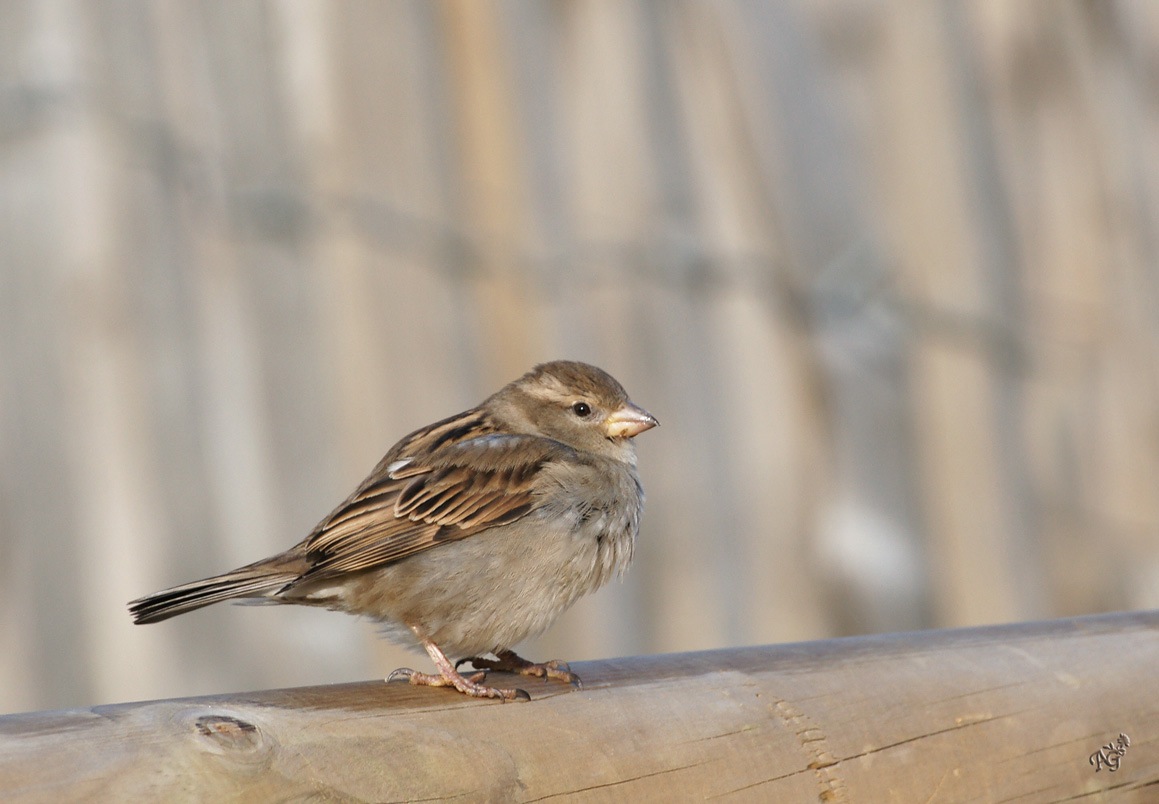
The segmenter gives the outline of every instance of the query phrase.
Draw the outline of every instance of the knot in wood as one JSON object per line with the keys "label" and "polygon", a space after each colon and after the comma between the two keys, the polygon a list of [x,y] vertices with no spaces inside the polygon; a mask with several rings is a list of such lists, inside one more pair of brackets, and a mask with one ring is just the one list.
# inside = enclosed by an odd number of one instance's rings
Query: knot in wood
{"label": "knot in wood", "polygon": [[221,748],[231,751],[249,752],[259,748],[262,742],[262,736],[257,726],[235,717],[224,715],[203,715],[194,722],[199,733]]}

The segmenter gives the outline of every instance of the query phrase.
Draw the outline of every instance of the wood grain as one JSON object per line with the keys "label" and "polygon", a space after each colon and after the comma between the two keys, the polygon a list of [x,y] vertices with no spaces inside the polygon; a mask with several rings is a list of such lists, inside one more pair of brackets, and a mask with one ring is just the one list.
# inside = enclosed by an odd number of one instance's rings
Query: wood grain
{"label": "wood grain", "polygon": [[[0,799],[7,801],[267,800],[388,801],[700,800],[827,801],[1153,801],[1159,794],[1159,699],[1155,694],[1155,668],[1159,666],[1159,610],[971,629],[918,632],[740,649],[619,659],[574,665],[586,682],[583,691],[525,682],[534,699],[528,704],[485,704],[443,690],[370,682],[0,716]],[[1096,771],[1087,758],[1123,732],[1131,741],[1117,771]]]}

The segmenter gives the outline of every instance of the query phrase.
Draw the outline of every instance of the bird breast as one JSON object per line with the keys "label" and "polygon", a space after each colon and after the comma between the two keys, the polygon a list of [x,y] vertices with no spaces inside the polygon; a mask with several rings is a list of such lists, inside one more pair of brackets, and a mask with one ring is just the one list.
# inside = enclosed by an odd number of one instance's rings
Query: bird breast
{"label": "bird breast", "polygon": [[578,552],[591,557],[591,569],[578,594],[586,594],[604,585],[615,575],[624,573],[632,558],[644,500],[642,488],[635,473],[619,462],[600,459],[591,463],[561,464],[545,468],[538,498],[542,501],[535,515],[546,524],[553,522],[569,534],[569,540]]}

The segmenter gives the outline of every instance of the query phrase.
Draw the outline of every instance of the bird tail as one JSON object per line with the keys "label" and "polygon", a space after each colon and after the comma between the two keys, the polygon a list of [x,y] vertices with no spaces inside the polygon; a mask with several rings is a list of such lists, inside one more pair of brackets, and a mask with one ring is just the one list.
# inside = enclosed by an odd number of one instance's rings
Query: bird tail
{"label": "bird tail", "polygon": [[230,599],[270,597],[301,576],[302,570],[279,556],[216,576],[188,583],[148,595],[130,602],[127,606],[136,625],[156,622],[215,603]]}

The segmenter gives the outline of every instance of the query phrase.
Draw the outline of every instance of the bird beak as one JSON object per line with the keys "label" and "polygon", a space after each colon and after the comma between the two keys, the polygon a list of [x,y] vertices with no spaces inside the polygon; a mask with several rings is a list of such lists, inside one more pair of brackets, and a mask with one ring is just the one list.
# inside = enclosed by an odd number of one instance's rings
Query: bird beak
{"label": "bird beak", "polygon": [[607,417],[604,423],[606,433],[609,438],[630,438],[659,425],[658,420],[645,410],[631,403],[627,403]]}

